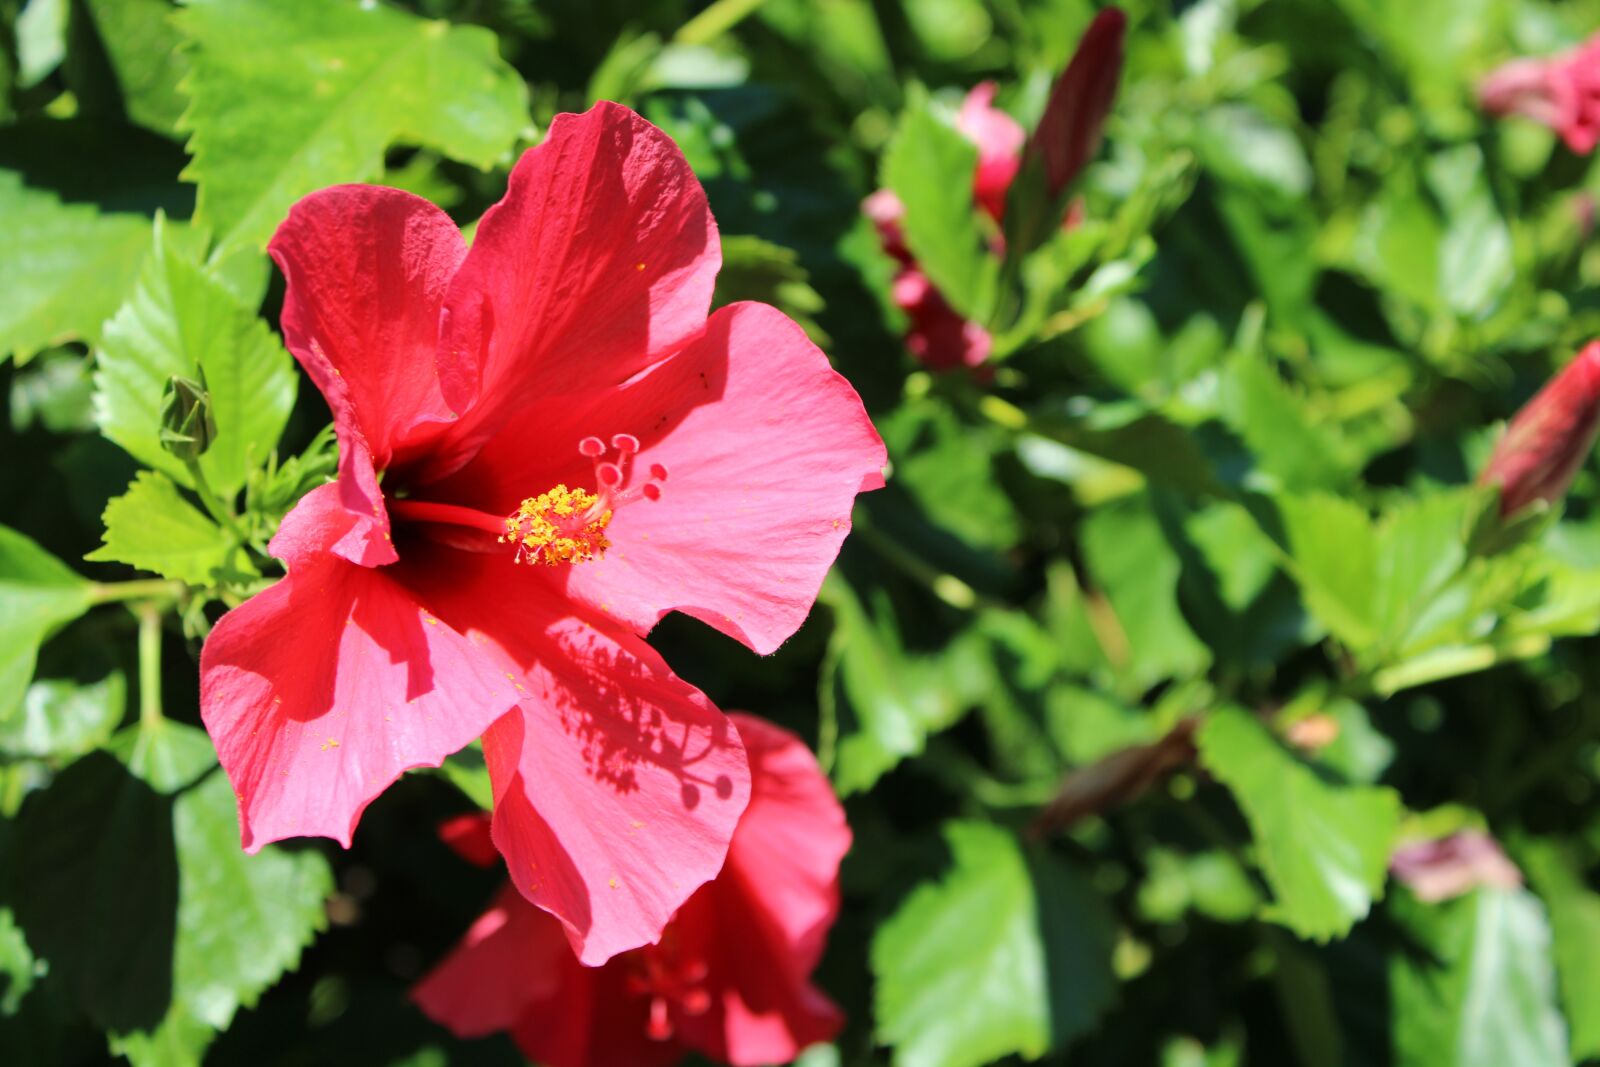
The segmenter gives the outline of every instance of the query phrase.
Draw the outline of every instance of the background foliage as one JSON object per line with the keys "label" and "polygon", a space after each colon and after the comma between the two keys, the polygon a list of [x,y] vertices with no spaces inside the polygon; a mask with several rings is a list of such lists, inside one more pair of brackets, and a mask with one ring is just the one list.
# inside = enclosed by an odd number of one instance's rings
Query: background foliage
{"label": "background foliage", "polygon": [[[497,877],[453,861],[428,828],[482,794],[470,753],[439,774],[414,773],[368,810],[351,851],[307,841],[241,854],[231,795],[197,719],[195,655],[210,620],[279,572],[260,550],[285,509],[333,470],[327,413],[274,332],[282,292],[261,247],[294,198],[332,182],[379,181],[422,193],[467,224],[502,193],[508,163],[560,112],[608,97],[634,106],[677,138],[707,188],[725,240],[718,299],[768,299],[801,320],[858,387],[891,449],[889,488],[861,499],[853,535],[810,623],[769,660],[676,617],[654,639],[675,669],[722,705],[773,717],[812,740],[847,804],[857,841],[821,982],[850,1012],[849,1030],[804,1063],[964,1067],[1010,1056],[1098,1064],[1533,1067],[1600,1058],[1600,660],[1600,478],[1589,464],[1564,508],[1491,552],[1471,535],[1489,500],[1469,486],[1503,420],[1600,324],[1600,249],[1589,242],[1600,171],[1529,122],[1486,123],[1473,107],[1473,81],[1505,58],[1566,48],[1600,25],[1594,0],[1130,0],[1129,60],[1104,152],[1079,185],[1084,220],[1027,261],[1021,319],[997,337],[992,371],[929,376],[904,353],[887,258],[858,204],[882,183],[901,194],[914,249],[964,313],[992,298],[996,266],[964,201],[973,160],[949,124],[964,89],[995,78],[1001,104],[1030,126],[1094,8],[1087,0],[424,0],[395,6],[319,0],[0,0],[0,373],[8,399],[0,487],[0,1042],[8,1062],[515,1063],[509,1040],[456,1043],[407,1004],[404,991],[474,917]],[[1426,904],[1386,873],[1398,842],[1488,828],[1525,881]],[[195,471],[159,446],[159,413],[168,377],[204,373],[221,435]]]}

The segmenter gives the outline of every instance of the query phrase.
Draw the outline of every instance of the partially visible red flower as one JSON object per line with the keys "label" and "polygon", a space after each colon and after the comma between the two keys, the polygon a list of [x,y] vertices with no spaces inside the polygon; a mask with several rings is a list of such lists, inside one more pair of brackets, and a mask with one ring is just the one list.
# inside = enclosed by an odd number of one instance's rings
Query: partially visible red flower
{"label": "partially visible red flower", "polygon": [[1495,115],[1521,115],[1555,130],[1574,153],[1589,154],[1600,141],[1600,33],[1566,53],[1547,58],[1523,58],[1508,62],[1486,76],[1478,85],[1479,102],[1485,111]]}
{"label": "partially visible red flower", "polygon": [[1522,884],[1522,875],[1491,836],[1480,831],[1468,830],[1441,839],[1415,841],[1401,846],[1391,857],[1390,869],[1397,879],[1409,887],[1418,899],[1430,903],[1444,901],[1464,894],[1480,886],[1515,888]]}
{"label": "partially visible red flower", "polygon": [[288,576],[222,617],[202,650],[202,715],[238,798],[244,847],[307,834],[349,842],[362,809],[408,768],[436,765],[480,735],[495,797],[493,837],[518,891],[555,916],[587,963],[651,941],[695,888],[717,874],[748,793],[748,765],[735,730],[701,693],[677,677],[640,637],[672,609],[689,614],[766,654],[800,626],[847,531],[855,494],[882,484],[883,447],[853,390],[795,323],[769,306],[741,302],[708,314],[721,244],[701,186],[671,139],[627,108],[604,102],[582,115],[562,115],[512,170],[506,196],[483,216],[469,250],[455,224],[433,204],[395,189],[343,185],[302,198],[269,244],[287,282],[282,319],[285,342],[328,400],[339,438],[339,476],[297,504],[270,544]]}
{"label": "partially visible red flower", "polygon": [[1494,448],[1478,482],[1501,487],[1500,513],[1506,517],[1539,500],[1554,502],[1563,497],[1591,451],[1600,427],[1600,341],[1591,342],[1517,413]]}
{"label": "partially visible red flower", "polygon": [[595,969],[575,961],[557,924],[507,886],[449,955],[414,988],[412,996],[426,1014],[464,1038],[508,1030],[526,1055],[552,1067],[649,1067],[674,1063],[689,1049],[736,1066],[787,1062],[812,1043],[832,1039],[843,1023],[841,1011],[809,981],[839,908],[838,867],[852,839],[841,807],[808,749],[793,735],[752,715],[733,713],[751,762],[751,800],[733,836],[723,871],[688,900],[655,945],[632,950]]}
{"label": "partially visible red flower", "polygon": [[[992,104],[999,87],[988,80],[970,90],[956,116],[956,128],[979,149],[973,177],[973,202],[998,224],[1005,221],[1007,202],[1021,167],[1036,156],[1048,212],[1066,228],[1075,224],[1081,213],[1058,203],[1064,191],[1099,149],[1103,126],[1113,100],[1122,65],[1122,37],[1127,19],[1119,9],[1109,8],[1100,12],[1084,35],[1069,64],[1053,88],[1043,116],[1031,138],[1015,119]],[[932,284],[905,243],[902,227],[904,206],[891,189],[880,189],[863,201],[863,213],[874,223],[885,251],[900,265],[892,286],[892,300],[908,316],[907,349],[933,371],[981,365],[992,350],[992,337],[981,324],[964,319]],[[993,250],[1003,252],[1005,241],[997,232]]]}

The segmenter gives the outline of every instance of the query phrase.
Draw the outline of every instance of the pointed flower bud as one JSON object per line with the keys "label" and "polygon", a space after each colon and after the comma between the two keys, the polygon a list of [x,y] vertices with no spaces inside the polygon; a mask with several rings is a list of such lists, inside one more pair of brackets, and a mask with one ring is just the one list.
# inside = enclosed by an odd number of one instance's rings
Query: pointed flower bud
{"label": "pointed flower bud", "polygon": [[1493,451],[1479,479],[1480,484],[1501,486],[1500,515],[1510,516],[1538,500],[1557,502],[1565,493],[1590,452],[1600,426],[1600,340],[1590,344],[1517,413]]}
{"label": "pointed flower bud", "polygon": [[216,437],[217,430],[202,372],[200,381],[181,376],[171,376],[163,395],[160,432],[159,436],[162,447],[181,460],[188,461],[196,459],[208,449]]}
{"label": "pointed flower bud", "polygon": [[1070,62],[1054,86],[1039,124],[1024,148],[1024,164],[1037,155],[1043,159],[1050,198],[1058,198],[1099,150],[1104,125],[1114,100],[1123,64],[1126,17],[1120,9],[1108,8],[1098,14],[1082,37]]}

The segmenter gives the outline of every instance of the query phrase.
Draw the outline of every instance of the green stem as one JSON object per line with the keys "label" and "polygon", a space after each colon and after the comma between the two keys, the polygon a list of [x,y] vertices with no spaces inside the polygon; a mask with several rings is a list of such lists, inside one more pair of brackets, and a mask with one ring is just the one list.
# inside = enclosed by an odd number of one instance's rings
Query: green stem
{"label": "green stem", "polygon": [[139,620],[138,652],[140,725],[144,730],[159,725],[163,719],[161,693],[161,669],[162,611],[156,604],[146,603],[138,606],[135,610]]}
{"label": "green stem", "polygon": [[235,538],[238,544],[248,543],[249,537],[239,525],[231,508],[227,507],[211,488],[198,461],[193,459],[187,461],[187,467],[194,481],[196,494],[209,514]]}
{"label": "green stem", "polygon": [[163,579],[140,579],[121,582],[94,584],[90,591],[91,602],[96,605],[134,600],[178,600],[185,594],[187,587],[182,581]]}
{"label": "green stem", "polygon": [[703,45],[719,37],[756,10],[764,0],[716,0],[688,22],[682,25],[674,36],[674,43],[689,45]]}
{"label": "green stem", "polygon": [[983,596],[957,576],[941,571],[903,549],[896,540],[882,534],[860,519],[859,515],[851,530],[855,537],[909,577],[921,584],[946,604],[959,610],[970,611],[980,607],[1001,607],[998,602]]}

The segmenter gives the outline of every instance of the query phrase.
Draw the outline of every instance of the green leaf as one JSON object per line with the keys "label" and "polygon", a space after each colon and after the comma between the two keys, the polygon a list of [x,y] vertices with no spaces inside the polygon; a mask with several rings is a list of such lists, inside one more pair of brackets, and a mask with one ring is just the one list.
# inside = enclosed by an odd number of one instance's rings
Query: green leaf
{"label": "green leaf", "polygon": [[111,672],[96,682],[83,684],[63,679],[38,680],[28,687],[19,710],[9,719],[0,721],[0,752],[13,757],[69,759],[102,744],[121,721],[126,709],[126,686],[121,672]]}
{"label": "green leaf", "polygon": [[1382,895],[1390,851],[1399,826],[1401,808],[1398,796],[1387,788],[1340,785],[1327,780],[1280,745],[1254,717],[1240,708],[1226,707],[1215,711],[1196,737],[1202,764],[1232,792],[1253,833],[1258,863],[1275,897],[1263,916],[1282,923],[1302,937],[1323,941],[1342,935],[1369,912],[1372,902]]}
{"label": "green leaf", "polygon": [[949,303],[965,318],[984,321],[993,303],[999,263],[988,254],[972,193],[973,177],[977,163],[977,148],[952,126],[938,118],[926,103],[909,105],[893,138],[884,150],[880,184],[896,193],[905,209],[901,224],[906,243],[919,265]]}
{"label": "green leaf", "polygon": [[30,539],[4,526],[0,526],[0,601],[5,607],[0,612],[0,727],[9,722],[31,679],[39,647],[56,629],[85,612],[92,604],[92,584],[76,574]]}
{"label": "green leaf", "polygon": [[822,706],[841,720],[833,771],[835,786],[842,795],[865,790],[904,759],[921,753],[928,736],[952,725],[971,707],[973,680],[989,676],[965,651],[973,646],[954,645],[939,656],[921,656],[907,653],[894,629],[894,611],[886,602],[875,602],[870,612],[843,579],[835,575],[826,581],[818,597],[834,610],[834,629],[822,678]]}
{"label": "green leaf", "polygon": [[1113,925],[1107,909],[1083,877],[1048,854],[1026,857],[1011,834],[990,824],[948,823],[944,830],[955,864],[940,882],[921,885],[880,928],[871,948],[872,967],[877,980],[875,1006],[878,1040],[893,1046],[895,1067],[972,1067],[1015,1053],[1033,1060],[1093,1026],[1114,995],[1111,961]]}
{"label": "green leaf", "polygon": [[1191,677],[1204,671],[1212,659],[1208,648],[1193,634],[1179,606],[1177,592],[1182,564],[1163,532],[1148,495],[1143,494],[1096,510],[1085,521],[1082,533],[1083,553],[1089,574],[1110,603],[1126,646],[1117,664],[1130,692],[1137,694],[1166,679]]}
{"label": "green leaf", "polygon": [[321,854],[313,850],[287,851],[271,845],[252,856],[240,850],[235,798],[224,775],[215,774],[177,798],[173,812],[179,879],[178,920],[173,954],[173,1001],[167,1016],[150,1032],[116,1035],[112,1042],[113,1051],[127,1056],[136,1067],[198,1061],[217,1031],[227,1029],[238,1007],[253,1007],[261,993],[298,964],[302,951],[326,924],[323,902],[333,889],[331,870]]}
{"label": "green leaf", "polygon": [[230,538],[219,526],[180,495],[175,485],[163,474],[141,470],[127,492],[109,502],[104,513],[104,544],[85,559],[118,562],[197,585],[211,583],[216,570],[223,568],[233,545]]}
{"label": "green leaf", "polygon": [[1260,497],[1247,502],[1262,529],[1287,552],[1286,567],[1300,586],[1307,609],[1336,636],[1354,648],[1364,648],[1377,639],[1378,631],[1372,604],[1378,577],[1378,549],[1372,520],[1364,507],[1343,498],[1323,493],[1281,494],[1269,501]]}
{"label": "green leaf", "polygon": [[1462,144],[1434,156],[1427,166],[1428,183],[1444,207],[1446,226],[1439,252],[1438,292],[1445,304],[1460,314],[1478,318],[1486,317],[1503,298],[1516,276],[1511,231],[1500,214],[1488,182],[1482,151],[1474,144]]}
{"label": "green leaf", "polygon": [[1240,436],[1254,456],[1257,478],[1265,474],[1275,488],[1300,489],[1336,488],[1349,480],[1352,465],[1343,441],[1325,424],[1318,422],[1301,396],[1289,388],[1272,367],[1259,357],[1239,352],[1223,368],[1220,399],[1223,421]]}
{"label": "green leaf", "polygon": [[217,764],[217,755],[209,735],[202,729],[166,718],[135,723],[112,738],[107,748],[133,775],[161,794],[170,794],[186,788]]}
{"label": "green leaf", "polygon": [[66,33],[70,0],[28,0],[14,22],[18,63],[17,80],[19,87],[28,88],[38,84],[59,66],[66,52]]}
{"label": "green leaf", "polygon": [[1514,851],[1517,858],[1549,912],[1554,946],[1554,961],[1567,1021],[1571,1029],[1570,1050],[1573,1061],[1600,1058],[1600,1015],[1594,1008],[1600,1001],[1600,894],[1590,889],[1561,846],[1551,841],[1532,841]]}
{"label": "green leaf", "polygon": [[0,975],[6,979],[5,985],[0,988],[0,1017],[14,1015],[23,999],[31,988],[35,979],[36,961],[21,930],[17,926],[10,908],[0,908]]}
{"label": "green leaf", "polygon": [[12,860],[28,877],[15,880],[13,907],[34,953],[48,964],[52,979],[61,978],[79,1007],[101,1028],[124,1030],[152,1025],[165,1014],[172,987],[172,940],[175,932],[178,887],[171,803],[129,773],[111,756],[95,751],[73,763],[47,789],[28,798],[19,817]]}
{"label": "green leaf", "polygon": [[117,80],[124,109],[133,122],[164,135],[173,135],[186,102],[178,87],[190,64],[179,47],[183,40],[172,19],[174,9],[169,0],[86,0],[86,11],[98,31],[98,37]]}
{"label": "green leaf", "polygon": [[15,372],[12,378],[10,397],[10,417],[12,429],[20,433],[36,424],[53,433],[65,434],[89,431],[95,428],[92,404],[92,382],[86,359],[68,351],[56,350],[48,353],[27,367]]}
{"label": "green leaf", "polygon": [[0,232],[5,234],[5,254],[0,257],[0,359],[9,354],[21,365],[44,347],[72,340],[96,341],[103,322],[116,308],[132,284],[150,241],[148,219],[133,214],[103,213],[86,204],[65,204],[51,192],[24,186],[21,174],[0,168]]}
{"label": "green leaf", "polygon": [[381,174],[384,152],[396,143],[425,147],[484,169],[505,159],[528,120],[525,86],[516,72],[499,57],[495,36],[486,29],[418,18],[385,4],[324,0],[195,0],[176,17],[192,45],[192,72],[186,84],[192,100],[182,124],[194,132],[188,146],[193,159],[184,176],[199,184],[197,217],[218,233],[221,246],[262,246],[297,198],[329,184],[370,180]]}
{"label": "green leaf", "polygon": [[228,288],[210,276],[165,237],[164,227],[157,223],[155,244],[132,296],[106,326],[95,375],[97,417],[104,434],[135,457],[187,487],[193,482],[187,468],[160,445],[162,395],[171,376],[198,377],[203,370],[219,435],[199,462],[213,490],[230,499],[275,447],[293,404],[297,380],[291,361],[276,336],[254,312],[239,304]]}
{"label": "green leaf", "polygon": [[[1538,900],[1525,890],[1481,887],[1466,895],[1441,904],[1427,905],[1399,892],[1390,909],[1418,944],[1392,957],[1390,969],[1394,1062],[1397,1067],[1563,1067],[1569,1064],[1565,1026],[1555,1004],[1555,976],[1551,961],[1551,931]],[[1592,1015],[1592,1001],[1583,1008]]]}

